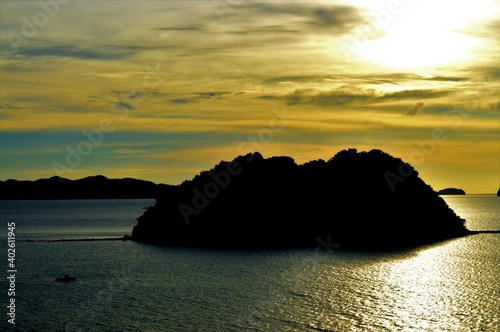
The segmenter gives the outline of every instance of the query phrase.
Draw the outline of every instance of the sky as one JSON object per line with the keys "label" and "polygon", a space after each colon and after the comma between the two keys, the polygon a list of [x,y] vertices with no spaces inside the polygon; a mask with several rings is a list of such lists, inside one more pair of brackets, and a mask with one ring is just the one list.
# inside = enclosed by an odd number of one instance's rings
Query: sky
{"label": "sky", "polygon": [[193,1],[77,1],[66,0],[0,1],[0,179],[32,180],[54,176],[76,179],[98,174],[113,178],[131,177],[176,185],[219,163],[256,150],[266,157],[281,155],[292,156],[298,164],[317,159],[327,160],[343,149],[355,148],[361,151],[380,149],[413,165],[423,180],[437,190],[449,187],[463,188],[467,193],[495,193],[500,184],[500,1],[481,0],[291,1],[251,1],[229,0]]}

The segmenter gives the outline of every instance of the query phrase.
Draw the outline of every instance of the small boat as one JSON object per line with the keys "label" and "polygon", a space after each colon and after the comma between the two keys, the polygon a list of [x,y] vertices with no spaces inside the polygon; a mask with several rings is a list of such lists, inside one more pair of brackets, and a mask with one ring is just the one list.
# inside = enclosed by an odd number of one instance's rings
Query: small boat
{"label": "small boat", "polygon": [[76,277],[72,277],[68,275],[70,274],[60,274],[55,280],[55,281],[64,282],[76,281]]}

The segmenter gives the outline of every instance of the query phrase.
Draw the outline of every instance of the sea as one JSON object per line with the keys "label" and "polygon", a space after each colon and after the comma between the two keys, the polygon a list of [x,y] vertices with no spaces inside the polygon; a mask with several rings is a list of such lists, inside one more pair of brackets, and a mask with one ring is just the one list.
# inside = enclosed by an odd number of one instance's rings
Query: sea
{"label": "sea", "polygon": [[[52,241],[64,239],[98,239],[130,235],[136,220],[154,200],[96,200],[0,201],[2,273],[0,291],[3,311],[0,326],[1,331],[274,331],[500,331],[500,234],[479,234],[406,250],[387,252],[342,251],[324,247],[291,250],[226,250],[164,247],[127,241]],[[465,220],[470,230],[500,230],[500,198],[493,195],[442,196],[449,206]],[[76,281],[64,283],[54,281],[61,273],[76,277]],[[8,250],[9,243],[14,243],[15,252]]]}

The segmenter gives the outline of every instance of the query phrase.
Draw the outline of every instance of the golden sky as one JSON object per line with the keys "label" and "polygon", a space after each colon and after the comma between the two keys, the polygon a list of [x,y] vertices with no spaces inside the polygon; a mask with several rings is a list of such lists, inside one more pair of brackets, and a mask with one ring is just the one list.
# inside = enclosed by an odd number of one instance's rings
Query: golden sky
{"label": "golden sky", "polygon": [[287,1],[74,1],[66,0],[0,1],[0,179],[36,179],[58,175],[72,179],[99,174],[111,177],[133,177],[175,185],[218,163],[251,151],[259,151],[265,156],[290,155],[299,163],[321,158],[327,160],[342,149],[355,148],[359,150],[380,149],[415,166],[423,180],[437,190],[448,187],[462,188],[468,193],[494,193],[500,185],[500,2],[487,0]]}

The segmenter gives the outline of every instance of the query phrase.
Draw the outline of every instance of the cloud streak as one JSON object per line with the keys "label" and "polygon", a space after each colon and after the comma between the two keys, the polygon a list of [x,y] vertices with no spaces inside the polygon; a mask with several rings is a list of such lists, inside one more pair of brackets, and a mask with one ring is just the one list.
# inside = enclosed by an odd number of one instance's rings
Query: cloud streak
{"label": "cloud streak", "polygon": [[286,4],[271,2],[256,2],[246,6],[247,9],[257,14],[256,17],[272,17],[276,19],[284,18],[291,19],[295,19],[303,28],[307,28],[322,32],[329,31],[335,33],[347,33],[357,26],[362,24],[366,21],[360,10],[353,6],[334,4],[329,5],[312,3],[296,3]]}
{"label": "cloud streak", "polygon": [[54,46],[28,46],[19,48],[17,54],[27,57],[42,57],[46,56],[59,57],[67,57],[79,59],[96,60],[115,60],[130,56],[141,51],[139,47],[121,47],[111,46],[87,48],[73,45],[56,45]]}
{"label": "cloud streak", "polygon": [[269,100],[283,100],[288,105],[315,105],[325,107],[345,106],[349,105],[372,104],[390,101],[413,101],[416,99],[430,99],[443,97],[449,95],[452,91],[442,90],[426,89],[410,90],[406,90],[394,92],[388,92],[384,93],[373,89],[362,88],[354,86],[343,86],[333,90],[326,91],[316,90],[296,90],[289,94],[285,95],[266,95],[258,96],[257,98]]}

